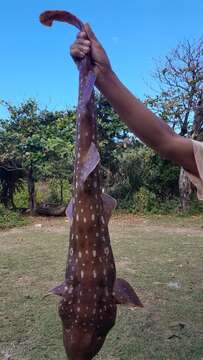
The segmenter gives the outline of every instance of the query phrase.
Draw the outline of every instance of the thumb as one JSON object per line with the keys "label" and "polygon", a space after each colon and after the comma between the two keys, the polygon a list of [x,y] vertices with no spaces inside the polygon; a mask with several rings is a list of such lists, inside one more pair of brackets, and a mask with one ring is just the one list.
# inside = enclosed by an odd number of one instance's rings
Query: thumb
{"label": "thumb", "polygon": [[89,39],[90,40],[94,40],[98,42],[98,41],[93,31],[88,23],[87,23],[83,25],[85,26],[84,27],[87,35]]}

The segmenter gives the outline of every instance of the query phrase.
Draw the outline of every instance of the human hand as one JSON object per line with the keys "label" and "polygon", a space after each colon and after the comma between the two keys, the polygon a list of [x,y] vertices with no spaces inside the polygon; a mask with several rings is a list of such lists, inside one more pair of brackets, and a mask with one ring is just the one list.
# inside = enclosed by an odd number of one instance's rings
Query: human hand
{"label": "human hand", "polygon": [[72,45],[70,49],[70,52],[72,57],[77,65],[79,64],[81,60],[86,56],[84,55],[90,54],[94,69],[96,75],[98,75],[105,72],[109,70],[111,70],[111,65],[107,55],[105,51],[102,46],[97,39],[91,28],[88,24],[85,24],[85,31],[83,32],[79,32],[76,40]]}

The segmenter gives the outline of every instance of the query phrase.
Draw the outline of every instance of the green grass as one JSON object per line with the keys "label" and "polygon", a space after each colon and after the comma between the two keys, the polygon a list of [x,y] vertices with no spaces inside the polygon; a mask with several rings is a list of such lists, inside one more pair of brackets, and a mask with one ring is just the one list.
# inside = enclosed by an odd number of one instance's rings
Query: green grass
{"label": "green grass", "polygon": [[[110,333],[100,353],[95,359],[106,360],[203,360],[203,310],[202,306],[203,292],[203,285],[201,277],[203,260],[202,256],[203,242],[203,217],[178,218],[170,217],[143,217],[123,216],[113,220],[110,227],[113,249],[117,266],[118,276],[129,280],[136,290],[145,305],[144,309],[131,310],[124,307],[119,307],[116,325]],[[0,323],[1,333],[1,343],[0,358],[4,360],[12,359],[19,360],[66,360],[62,343],[61,326],[57,311],[58,300],[53,296],[42,299],[48,289],[62,280],[65,266],[68,234],[68,226],[63,219],[47,221],[43,220],[41,229],[33,225],[23,228],[0,232],[1,244],[1,305],[2,319]],[[171,282],[176,282],[181,286],[177,289],[172,289],[167,286]]]}

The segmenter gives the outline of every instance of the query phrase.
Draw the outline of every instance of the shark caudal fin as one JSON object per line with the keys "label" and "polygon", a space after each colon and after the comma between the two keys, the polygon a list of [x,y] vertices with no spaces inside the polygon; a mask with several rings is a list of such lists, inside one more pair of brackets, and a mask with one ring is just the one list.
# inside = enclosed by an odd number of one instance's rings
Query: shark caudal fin
{"label": "shark caudal fin", "polygon": [[128,282],[120,278],[117,278],[114,285],[114,296],[117,304],[126,305],[134,307],[143,307],[143,305],[134,290]]}

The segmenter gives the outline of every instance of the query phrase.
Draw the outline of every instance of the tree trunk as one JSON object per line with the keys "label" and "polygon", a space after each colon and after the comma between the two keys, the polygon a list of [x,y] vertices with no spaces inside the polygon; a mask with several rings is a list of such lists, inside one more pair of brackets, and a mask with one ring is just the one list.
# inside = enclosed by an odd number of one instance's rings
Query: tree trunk
{"label": "tree trunk", "polygon": [[190,201],[192,190],[191,182],[190,181],[183,168],[181,168],[179,178],[179,184],[180,202],[180,207],[181,211],[186,212],[190,209]]}
{"label": "tree trunk", "polygon": [[31,166],[28,172],[28,190],[29,202],[28,206],[31,211],[31,213],[34,213],[35,211],[36,206],[35,201],[35,183],[33,174],[33,170],[32,166]]}

